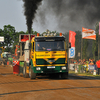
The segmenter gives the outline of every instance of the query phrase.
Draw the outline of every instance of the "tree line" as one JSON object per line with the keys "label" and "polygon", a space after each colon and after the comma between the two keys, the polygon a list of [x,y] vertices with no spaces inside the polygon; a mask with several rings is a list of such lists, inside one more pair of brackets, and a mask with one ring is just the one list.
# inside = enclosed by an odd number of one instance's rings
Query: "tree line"
{"label": "tree line", "polygon": [[[15,27],[14,27],[10,25],[4,25],[4,29],[0,29],[0,36],[4,36],[4,42],[0,42],[0,47],[4,46],[5,48],[5,52],[9,52],[14,53],[14,49],[15,45],[18,45],[19,39],[19,34],[28,34],[28,31],[24,32],[25,31],[16,32]],[[38,33],[36,31],[32,31],[32,34],[36,35]]]}
{"label": "tree line", "polygon": [[[82,59],[86,59],[93,58],[97,59],[98,53],[98,41],[99,27],[99,23],[96,23],[95,28],[96,36],[96,40],[84,39],[82,39],[82,32],[80,31],[75,31],[76,33],[75,39],[76,37],[75,46],[75,58],[73,59],[81,59],[81,50],[82,52]],[[15,45],[18,45],[19,39],[19,34],[28,34],[28,31],[24,32],[25,31],[16,32],[15,27],[10,25],[4,25],[4,29],[0,29],[0,36],[4,36],[4,42],[2,42],[0,43],[0,47],[5,46],[5,48],[6,46],[5,51],[9,52],[10,51],[12,53],[14,53],[14,49]],[[69,38],[69,32],[65,32],[67,33],[62,33],[66,38],[66,43],[67,45],[65,46],[68,46]],[[36,31],[33,31],[32,29],[31,34],[35,35],[39,32]],[[58,36],[59,34],[60,33],[56,31],[52,31],[52,33],[55,33],[56,32]],[[43,31],[42,35],[44,33]]]}

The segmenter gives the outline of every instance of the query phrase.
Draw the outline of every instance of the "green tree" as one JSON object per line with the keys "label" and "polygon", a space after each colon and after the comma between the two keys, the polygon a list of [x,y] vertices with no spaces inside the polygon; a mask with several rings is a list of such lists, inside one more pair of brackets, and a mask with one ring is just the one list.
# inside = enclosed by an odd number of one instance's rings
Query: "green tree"
{"label": "green tree", "polygon": [[6,46],[6,51],[10,51],[10,49],[14,42],[14,40],[15,28],[13,26],[9,25],[5,25],[4,28],[3,32],[4,40],[4,46]]}
{"label": "green tree", "polygon": [[[38,32],[37,31],[33,31],[33,29],[31,29],[31,34],[35,35],[36,36]],[[28,29],[25,34],[29,34],[28,31]]]}
{"label": "green tree", "polygon": [[95,26],[96,39],[96,40],[93,41],[92,51],[93,55],[93,56],[95,59],[96,61],[98,58],[98,54],[97,56],[98,52],[98,41],[99,29],[99,23],[97,22]]}
{"label": "green tree", "polygon": [[[0,36],[3,36],[3,31],[4,30],[0,29]],[[4,46],[4,42],[0,42],[0,47]]]}
{"label": "green tree", "polygon": [[[77,59],[77,60],[81,58],[81,42],[82,36],[81,31],[75,31],[76,34],[75,39],[75,59]],[[80,56],[78,55],[80,52]]]}
{"label": "green tree", "polygon": [[83,44],[82,53],[82,57],[83,59],[87,59],[87,53],[88,41],[87,39],[83,39]]}

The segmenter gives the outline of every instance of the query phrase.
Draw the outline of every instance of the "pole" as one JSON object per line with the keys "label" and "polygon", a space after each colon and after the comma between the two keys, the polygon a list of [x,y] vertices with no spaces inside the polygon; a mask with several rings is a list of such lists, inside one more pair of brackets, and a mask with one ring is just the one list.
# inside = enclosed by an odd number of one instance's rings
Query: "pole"
{"label": "pole", "polygon": [[29,34],[29,61],[31,57],[30,58],[31,52],[31,31]]}
{"label": "pole", "polygon": [[68,37],[68,41],[67,45],[68,43],[67,48],[68,52],[67,50],[68,56],[68,72],[70,68],[69,69],[70,65],[69,62],[70,64],[69,52],[69,39]]}
{"label": "pole", "polygon": [[99,23],[99,28],[98,39],[98,61],[100,58],[100,21]]}
{"label": "pole", "polygon": [[82,51],[83,43],[83,39],[81,37],[81,61],[82,59]]}
{"label": "pole", "polygon": [[98,35],[98,61],[100,58],[100,35]]}

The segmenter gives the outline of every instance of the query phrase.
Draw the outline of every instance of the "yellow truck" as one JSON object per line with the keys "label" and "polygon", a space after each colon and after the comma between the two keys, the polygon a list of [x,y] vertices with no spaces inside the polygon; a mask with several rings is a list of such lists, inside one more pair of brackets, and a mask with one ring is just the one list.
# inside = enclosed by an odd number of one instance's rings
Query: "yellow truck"
{"label": "yellow truck", "polygon": [[[23,77],[30,77],[30,79],[34,79],[40,74],[46,74],[55,75],[59,77],[60,78],[68,78],[68,66],[67,51],[65,38],[62,34],[61,32],[59,36],[56,36],[56,33],[52,33],[48,32],[50,33],[44,33],[43,36],[40,36],[38,32],[37,35],[38,36],[32,36],[31,41],[31,45],[29,42],[29,33],[27,36],[28,38],[26,38],[26,34],[24,35],[20,35],[19,37],[19,41],[21,45],[23,41],[24,45],[23,53],[22,52],[22,47],[20,44],[20,52],[21,56],[20,56],[19,60],[20,62],[24,62],[23,69],[22,74],[23,72]],[[23,61],[22,59],[23,58]],[[20,68],[21,70],[21,67]],[[23,54],[23,56],[22,55]]]}
{"label": "yellow truck", "polygon": [[[52,33],[44,33],[43,36],[39,36],[39,33],[37,33],[37,36],[33,37],[31,41],[31,53],[30,55],[31,57],[29,61],[29,68],[28,67],[28,63],[26,63],[26,68],[24,65],[23,73],[24,71],[24,76],[28,76],[28,72],[29,74],[30,79],[35,79],[38,74],[55,74],[59,76],[59,78],[68,78],[68,70],[67,53],[65,37],[61,35],[63,34],[61,33],[60,32],[60,36],[56,36],[54,32],[54,34]],[[27,70],[29,69],[29,71]]]}

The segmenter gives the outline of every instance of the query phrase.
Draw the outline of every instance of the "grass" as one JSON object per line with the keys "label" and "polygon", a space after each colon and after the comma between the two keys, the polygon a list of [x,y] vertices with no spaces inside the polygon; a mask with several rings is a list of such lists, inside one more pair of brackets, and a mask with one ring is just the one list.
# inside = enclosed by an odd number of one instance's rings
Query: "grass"
{"label": "grass", "polygon": [[79,73],[75,73],[75,71],[69,71],[69,74],[71,74],[79,76],[87,76],[96,78],[100,78],[100,74],[98,75],[99,74],[94,75],[92,75],[94,74],[89,72],[87,73],[81,73],[77,72]]}

